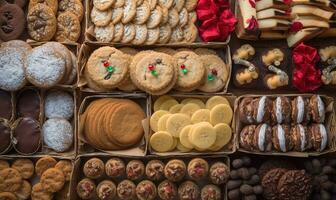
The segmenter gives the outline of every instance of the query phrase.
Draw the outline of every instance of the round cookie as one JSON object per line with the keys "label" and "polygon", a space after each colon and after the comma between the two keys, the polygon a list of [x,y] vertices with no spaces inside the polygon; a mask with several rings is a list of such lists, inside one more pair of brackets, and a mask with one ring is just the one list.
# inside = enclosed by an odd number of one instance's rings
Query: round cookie
{"label": "round cookie", "polygon": [[173,7],[179,12],[184,8],[185,4],[185,1],[187,0],[174,0],[173,3]]}
{"label": "round cookie", "polygon": [[180,133],[184,127],[191,124],[191,122],[190,117],[184,114],[179,113],[177,114],[173,114],[168,118],[166,126],[167,127],[167,131],[173,136],[177,138],[179,137]]}
{"label": "round cookie", "polygon": [[173,5],[174,0],[158,0],[158,4],[162,7],[164,7],[168,9],[172,7]]}
{"label": "round cookie", "polygon": [[117,193],[118,199],[122,200],[135,199],[136,199],[136,186],[132,181],[128,180],[124,180],[120,182],[117,187]]}
{"label": "round cookie", "polygon": [[114,34],[114,26],[112,22],[106,26],[95,26],[94,29],[95,38],[99,41],[102,42],[111,42],[113,40]]}
{"label": "round cookie", "polygon": [[147,37],[145,43],[147,45],[152,45],[154,44],[159,40],[160,32],[159,28],[154,28],[150,29],[147,29]]}
{"label": "round cookie", "polygon": [[118,23],[114,25],[114,33],[113,42],[120,42],[123,36],[124,30],[124,25],[122,23]]}
{"label": "round cookie", "polygon": [[216,140],[214,144],[209,148],[212,151],[217,151],[219,150],[229,143],[232,137],[232,130],[230,126],[224,123],[220,123],[214,126],[216,133]]}
{"label": "round cookie", "polygon": [[17,191],[16,191],[15,195],[17,196],[19,200],[24,200],[29,198],[31,194],[32,187],[30,183],[26,180],[23,180],[23,181],[19,190]]}
{"label": "round cookie", "polygon": [[156,132],[157,130],[158,132],[158,122],[161,117],[167,114],[169,114],[169,112],[164,110],[160,110],[156,111],[151,117],[150,120],[150,126],[152,130]]}
{"label": "round cookie", "polygon": [[169,24],[164,24],[159,27],[159,39],[158,41],[160,44],[164,44],[169,42],[172,32],[172,30]]}
{"label": "round cookie", "polygon": [[126,44],[132,41],[134,38],[136,34],[135,26],[133,24],[129,23],[130,24],[124,24],[124,31],[123,36],[120,42]]}
{"label": "round cookie", "polygon": [[201,122],[194,126],[190,134],[189,135],[189,139],[192,144],[197,147],[201,149],[207,149],[209,148],[215,143],[216,139],[216,130],[212,127],[210,123],[206,122]]}
{"label": "round cookie", "polygon": [[162,104],[168,101],[168,100],[172,100],[177,103],[173,103],[175,104],[179,104],[178,103],[173,97],[167,95],[163,95],[161,96],[157,99],[155,100],[153,108],[155,112],[159,110],[161,110]]}
{"label": "round cookie", "polygon": [[48,198],[48,200],[53,198],[53,193],[49,192],[48,192],[43,188],[41,183],[39,183],[35,184],[32,188],[31,199],[34,200],[39,200],[43,199],[47,200]]}
{"label": "round cookie", "polygon": [[136,45],[140,45],[144,43],[147,39],[147,31],[148,33],[147,26],[145,25],[135,25],[135,36],[132,42],[132,44]]}
{"label": "round cookie", "polygon": [[71,162],[71,161],[66,160],[62,160],[58,162],[57,163],[55,166],[56,169],[58,169],[63,172],[65,179],[65,181],[70,181],[71,177],[71,173],[72,173],[73,166]]}
{"label": "round cookie", "polygon": [[161,7],[162,13],[162,17],[160,25],[161,26],[165,24],[170,25],[168,24],[169,16],[169,12],[167,8],[163,7]]}
{"label": "round cookie", "polygon": [[169,42],[172,43],[181,43],[183,40],[184,39],[184,35],[183,31],[181,27],[177,26],[177,27],[172,28],[172,34]]}
{"label": "round cookie", "polygon": [[13,192],[17,191],[20,187],[22,183],[22,178],[20,174],[20,172],[13,168],[7,168],[0,171],[0,191]]}
{"label": "round cookie", "polygon": [[121,20],[123,17],[123,8],[121,7],[117,8],[113,8],[112,11],[112,19],[111,23],[113,24],[117,24],[117,23],[121,22]]}
{"label": "round cookie", "polygon": [[91,21],[97,26],[107,26],[110,22],[112,18],[112,12],[111,10],[101,11],[94,7],[93,8],[90,15],[91,17]]}
{"label": "round cookie", "polygon": [[35,169],[34,166],[33,162],[29,159],[18,159],[14,161],[11,167],[15,169],[20,173],[22,178],[24,179],[28,179],[32,177],[34,174]]}
{"label": "round cookie", "polygon": [[96,7],[98,9],[103,11],[108,9],[112,7],[112,6],[115,2],[115,0],[93,0],[93,4],[95,8]]}
{"label": "round cookie", "polygon": [[175,9],[170,9],[169,12],[168,24],[172,27],[170,28],[174,28],[178,25],[179,21],[179,14],[177,10]]}
{"label": "round cookie", "polygon": [[57,20],[57,30],[55,36],[56,41],[60,42],[64,42],[68,40],[76,42],[79,38],[80,37],[81,27],[80,22],[77,16],[74,14],[68,11],[67,11],[58,15]]}
{"label": "round cookie", "polygon": [[210,122],[210,110],[206,109],[200,109],[198,110],[192,114],[191,118],[191,122],[194,124],[201,122]]}
{"label": "round cookie", "polygon": [[41,158],[36,162],[35,167],[35,171],[38,176],[40,176],[48,169],[54,167],[57,163],[57,161],[53,158],[49,156],[46,156]]}
{"label": "round cookie", "polygon": [[47,41],[51,40],[56,32],[57,26],[57,21],[55,16],[51,8],[44,4],[36,4],[35,6],[30,9],[29,10],[27,16],[28,28],[28,32],[31,38],[32,38],[37,41]]}
{"label": "round cookie", "polygon": [[179,13],[179,25],[180,27],[184,27],[189,22],[188,19],[188,12],[184,7]]}
{"label": "round cookie", "polygon": [[155,9],[150,12],[150,15],[147,21],[147,27],[149,28],[153,28],[157,27],[160,23],[162,18],[162,10],[160,6],[156,6]]}
{"label": "round cookie", "polygon": [[32,48],[29,44],[24,41],[20,40],[13,40],[9,41],[1,43],[1,48],[9,47],[13,47],[25,54],[27,54],[27,52],[29,52]]}
{"label": "round cookie", "polygon": [[78,196],[82,199],[91,199],[95,196],[96,192],[96,187],[95,183],[91,180],[87,178],[84,178],[78,183],[76,189]]}
{"label": "round cookie", "polygon": [[198,0],[185,0],[185,5],[184,5],[186,9],[190,12],[194,10],[195,10],[196,6],[197,8]]}
{"label": "round cookie", "polygon": [[20,37],[23,32],[25,28],[26,21],[25,19],[25,15],[22,9],[18,6],[14,4],[5,4],[0,7],[0,17],[1,15],[0,22],[1,25],[0,30],[0,37],[3,41],[7,41],[16,39]]}
{"label": "round cookie", "polygon": [[97,179],[103,176],[105,169],[104,170],[104,165],[103,161],[97,158],[91,158],[90,160],[86,161],[83,168],[83,172],[86,177],[93,179]]}
{"label": "round cookie", "polygon": [[149,17],[151,12],[150,9],[149,5],[147,1],[143,1],[141,5],[139,5],[136,9],[136,14],[134,19],[134,23],[139,25],[143,24],[147,21]]}
{"label": "round cookie", "polygon": [[65,178],[63,172],[55,168],[48,168],[42,175],[40,181],[42,185],[43,189],[44,189],[48,192],[56,192],[62,189],[64,185],[65,181]]}
{"label": "round cookie", "polygon": [[174,140],[171,134],[167,132],[163,131],[160,131],[153,134],[150,139],[150,144],[153,149],[158,152],[166,152],[170,150],[174,142],[173,140]]}
{"label": "round cookie", "polygon": [[132,21],[134,18],[136,14],[136,10],[137,6],[136,0],[125,0],[124,12],[123,17],[121,20],[123,24],[126,24]]}
{"label": "round cookie", "polygon": [[169,112],[173,114],[178,113],[179,113],[183,106],[183,104],[177,104],[173,106],[169,109]]}
{"label": "round cookie", "polygon": [[230,106],[230,104],[228,100],[224,97],[220,96],[214,96],[210,98],[207,101],[205,107],[206,105],[206,108],[211,110],[211,109],[220,104],[225,104]]}
{"label": "round cookie", "polygon": [[154,10],[157,4],[158,0],[148,0],[150,8],[150,10]]}
{"label": "round cookie", "polygon": [[187,105],[185,104],[192,103],[197,105],[201,108],[199,109],[204,109],[206,108],[204,103],[201,99],[191,98],[186,98],[182,100],[181,103],[183,105]]}
{"label": "round cookie", "polygon": [[187,148],[192,149],[193,149],[194,146],[193,145],[190,141],[189,139],[189,135],[192,129],[193,125],[188,125],[184,127],[181,131],[179,135],[179,139],[181,144]]}
{"label": "round cookie", "polygon": [[82,3],[81,0],[60,0],[58,4],[59,5],[58,8],[60,13],[68,11],[73,13],[74,14],[78,17],[80,21],[82,21],[84,14],[84,8]]}
{"label": "round cookie", "polygon": [[74,100],[72,96],[68,93],[60,90],[55,90],[50,92],[46,94],[44,109],[45,107],[45,116],[48,118],[63,118],[68,120],[72,118],[74,113]]}
{"label": "round cookie", "polygon": [[180,113],[182,113],[190,117],[197,111],[202,108],[197,104],[193,103],[188,103],[186,104],[181,108]]}
{"label": "round cookie", "polygon": [[116,196],[116,186],[112,181],[108,180],[103,180],[105,181],[100,182],[97,187],[96,191],[99,198],[100,199],[114,199]]}
{"label": "round cookie", "polygon": [[216,125],[220,123],[222,123],[231,124],[231,123],[233,116],[233,111],[229,105],[225,104],[219,104],[212,108],[210,112],[210,121],[212,125]]}
{"label": "round cookie", "polygon": [[188,23],[187,25],[183,27],[182,32],[183,30],[183,41],[187,43],[192,43],[196,41],[198,34],[198,30],[194,23]]}
{"label": "round cookie", "polygon": [[52,0],[30,0],[29,3],[28,7],[28,11],[32,10],[34,6],[36,6],[38,4],[42,4],[49,7],[53,12],[52,14],[56,15],[58,8],[58,1]]}

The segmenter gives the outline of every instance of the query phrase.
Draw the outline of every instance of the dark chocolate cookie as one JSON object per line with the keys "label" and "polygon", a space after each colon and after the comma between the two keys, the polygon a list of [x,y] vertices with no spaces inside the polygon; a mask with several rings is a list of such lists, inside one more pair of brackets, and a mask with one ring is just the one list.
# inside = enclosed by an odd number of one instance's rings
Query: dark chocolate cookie
{"label": "dark chocolate cookie", "polygon": [[262,184],[263,190],[263,195],[265,199],[270,200],[279,200],[278,195],[278,191],[277,189],[278,183],[281,178],[287,171],[286,169],[280,168],[275,168],[269,171],[263,176],[261,184]]}
{"label": "dark chocolate cookie", "polygon": [[283,160],[273,159],[272,159],[265,161],[259,168],[258,173],[261,179],[264,177],[267,172],[275,168],[282,168],[290,170],[295,169],[297,168],[290,162]]}
{"label": "dark chocolate cookie", "polygon": [[6,4],[0,7],[0,38],[5,41],[7,41],[19,38],[22,33],[24,30],[26,22],[25,16],[23,10],[18,6],[14,4]]}

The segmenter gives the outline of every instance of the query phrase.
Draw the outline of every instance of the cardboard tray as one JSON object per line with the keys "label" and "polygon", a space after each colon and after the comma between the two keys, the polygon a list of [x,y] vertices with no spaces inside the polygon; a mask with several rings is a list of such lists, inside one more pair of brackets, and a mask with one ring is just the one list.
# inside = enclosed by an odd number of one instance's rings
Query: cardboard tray
{"label": "cardboard tray", "polygon": [[[154,155],[161,156],[173,156],[178,155],[176,156],[183,155],[191,156],[202,155],[226,155],[234,153],[236,151],[236,147],[235,143],[236,139],[235,128],[235,119],[233,114],[233,118],[232,121],[230,125],[232,129],[232,137],[230,142],[220,150],[215,152],[211,151],[206,151],[202,152],[194,150],[184,153],[177,150],[172,151],[168,152],[157,152],[151,148],[150,144],[148,142],[148,145],[149,153]],[[186,98],[195,98],[203,100],[204,102],[211,97],[216,95],[208,95],[206,94],[202,95],[180,94],[172,94],[168,95],[170,96],[176,99],[176,100],[180,102],[182,100]],[[230,103],[232,110],[234,110],[235,105],[237,97],[231,94],[228,94],[224,95],[219,95],[225,97]],[[155,100],[159,97],[155,96],[151,96],[151,103],[150,116],[154,113],[153,108]],[[150,128],[150,133],[149,138],[154,133]]]}
{"label": "cardboard tray", "polygon": [[[98,91],[95,91],[87,86],[87,81],[84,75],[84,70],[86,66],[86,64],[92,52],[97,49],[104,46],[112,46],[111,44],[101,44],[96,43],[86,42],[81,46],[78,58],[79,62],[78,63],[78,84],[77,84],[81,91],[86,92],[96,93]],[[232,66],[231,59],[230,49],[228,45],[224,45],[226,46],[214,46],[210,47],[215,50],[216,50],[217,53],[227,65],[229,69],[229,74],[231,74],[231,70]],[[216,93],[210,93],[213,94],[223,94],[227,92],[227,89],[230,82],[230,75],[229,77],[226,84],[222,90]],[[121,94],[125,93],[125,92],[118,90],[111,90],[113,91],[105,92],[98,92],[101,93],[112,93],[117,94],[117,93]],[[152,49],[154,49],[150,47],[147,47],[143,48],[135,48],[140,51],[143,50]],[[196,90],[189,93],[193,93],[198,94],[202,94],[204,93]],[[173,93],[180,93],[177,91],[173,90],[169,91]],[[139,90],[131,93],[139,93],[143,92]],[[117,48],[122,46],[118,45],[115,45],[117,46],[113,46]],[[173,49],[177,49],[179,48],[175,48]]]}
{"label": "cardboard tray", "polygon": [[239,140],[241,130],[246,126],[239,120],[239,107],[240,103],[243,98],[248,97],[256,98],[261,96],[265,96],[269,97],[273,99],[279,96],[294,97],[300,96],[305,97],[310,97],[313,95],[311,94],[279,94],[275,95],[245,95],[241,96],[237,99],[236,104],[234,115],[236,124],[235,131],[236,135],[236,143],[238,151],[248,153],[260,155],[277,156],[303,157],[314,156],[319,156],[325,154],[331,153],[332,152],[336,152],[336,126],[334,104],[334,98],[324,95],[320,95],[323,99],[326,105],[326,118],[324,124],[327,130],[328,134],[328,147],[323,152],[311,151],[301,152],[291,151],[283,153],[284,152],[278,152],[273,150],[269,152],[252,151],[246,150],[240,147]]}

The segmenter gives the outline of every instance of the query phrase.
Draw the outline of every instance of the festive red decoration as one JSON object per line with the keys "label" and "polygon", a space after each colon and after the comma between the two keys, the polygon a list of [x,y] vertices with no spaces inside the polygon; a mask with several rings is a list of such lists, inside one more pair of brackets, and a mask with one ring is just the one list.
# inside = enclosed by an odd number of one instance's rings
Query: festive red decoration
{"label": "festive red decoration", "polygon": [[320,58],[316,49],[302,43],[293,49],[293,62],[295,66],[295,68],[293,72],[293,85],[301,92],[306,92],[313,91],[317,89],[321,86],[322,82],[321,81],[321,71],[315,67]]}
{"label": "festive red decoration", "polygon": [[152,71],[155,69],[155,66],[153,65],[149,65],[148,68],[151,72]]}
{"label": "festive red decoration", "polygon": [[253,16],[249,19],[247,19],[247,21],[248,25],[247,30],[253,30],[258,28],[258,23],[255,17]]}
{"label": "festive red decoration", "polygon": [[108,67],[109,66],[109,62],[105,60],[104,62],[103,60],[103,63],[104,67]]}
{"label": "festive red decoration", "polygon": [[292,32],[296,33],[296,32],[300,31],[303,27],[303,24],[300,22],[293,22],[290,27],[289,31]]}
{"label": "festive red decoration", "polygon": [[212,69],[211,72],[213,75],[217,76],[217,74],[218,74],[216,69]]}
{"label": "festive red decoration", "polygon": [[249,0],[249,2],[251,6],[251,7],[255,8],[256,7],[256,3],[255,0]]}
{"label": "festive red decoration", "polygon": [[290,5],[292,2],[292,0],[283,0],[284,3],[288,5]]}
{"label": "festive red decoration", "polygon": [[185,69],[185,65],[183,64],[179,67],[181,67],[181,69]]}

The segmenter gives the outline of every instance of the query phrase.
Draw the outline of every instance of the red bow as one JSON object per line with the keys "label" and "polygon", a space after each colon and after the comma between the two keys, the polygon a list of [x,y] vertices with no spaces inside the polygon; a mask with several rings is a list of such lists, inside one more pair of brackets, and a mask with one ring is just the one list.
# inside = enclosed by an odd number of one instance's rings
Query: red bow
{"label": "red bow", "polygon": [[294,71],[293,72],[293,85],[301,92],[313,91],[317,89],[321,86],[321,71],[318,69],[316,69],[316,65],[320,58],[315,48],[308,46],[302,43],[301,42],[293,51],[293,60],[295,67]]}
{"label": "red bow", "polygon": [[200,35],[205,42],[214,41],[225,41],[230,34],[234,31],[235,25],[237,21],[232,13],[229,8],[230,8],[229,2],[226,0],[199,0],[196,10],[198,18],[201,22],[201,24],[199,27],[199,31]]}

